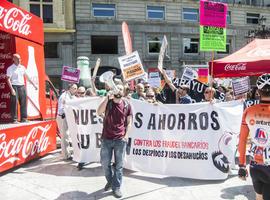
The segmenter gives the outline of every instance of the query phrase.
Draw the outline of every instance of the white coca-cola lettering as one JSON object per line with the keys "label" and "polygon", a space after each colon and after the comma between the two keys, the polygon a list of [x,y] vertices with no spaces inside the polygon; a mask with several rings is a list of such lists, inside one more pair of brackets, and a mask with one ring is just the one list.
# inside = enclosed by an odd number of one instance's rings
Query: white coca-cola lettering
{"label": "white coca-cola lettering", "polygon": [[10,92],[6,93],[2,93],[1,95],[1,99],[10,99]]}
{"label": "white coca-cola lettering", "polygon": [[[0,40],[10,40],[11,38],[12,37],[8,34],[0,34]],[[0,18],[1,20],[1,15]],[[2,28],[1,24],[0,25]]]}
{"label": "white coca-cola lettering", "polygon": [[0,89],[5,89],[5,87],[6,83],[0,83]]}
{"label": "white coca-cola lettering", "polygon": [[11,119],[11,114],[9,113],[3,112],[1,115],[1,119]]}
{"label": "white coca-cola lettering", "polygon": [[5,43],[0,43],[0,48],[2,51],[5,47]]}
{"label": "white coca-cola lettering", "polygon": [[270,51],[269,47],[268,49],[262,49],[261,47],[257,47],[257,48],[251,50],[247,52],[247,56],[250,57],[259,57],[257,56],[262,57],[269,57],[270,55]]}
{"label": "white coca-cola lettering", "polygon": [[0,69],[4,69],[5,65],[5,63],[0,63]]}
{"label": "white coca-cola lettering", "polygon": [[226,72],[227,71],[242,71],[246,70],[246,63],[240,63],[236,64],[226,64],[224,68]]}
{"label": "white coca-cola lettering", "polygon": [[1,27],[5,27],[7,29],[11,29],[11,30],[19,32],[19,33],[27,36],[28,35],[32,32],[30,30],[30,26],[27,22],[32,18],[29,14],[26,14],[20,10],[16,8],[12,8],[8,10],[3,8],[4,7],[0,7],[0,20],[1,18],[0,25]]}
{"label": "white coca-cola lettering", "polygon": [[1,102],[0,105],[0,109],[6,109],[7,107],[7,103],[5,102]]}
{"label": "white coca-cola lettering", "polygon": [[0,73],[0,79],[6,79],[6,74],[2,73]]}
{"label": "white coca-cola lettering", "polygon": [[11,53],[3,54],[5,53],[0,53],[0,59],[11,59],[12,58],[12,54]]}
{"label": "white coca-cola lettering", "polygon": [[[28,136],[19,137],[6,141],[6,134],[4,133],[0,134],[0,157],[3,158],[3,157],[7,159],[11,164],[15,159],[11,159],[17,157],[18,158],[23,157],[21,158],[25,159],[30,156],[32,156],[36,154],[40,154],[42,152],[46,151],[49,145],[49,138],[46,133],[50,130],[51,126],[51,125],[47,124],[45,127],[39,126],[32,128],[27,135]],[[0,163],[0,167],[3,163],[7,161],[5,161],[2,163]]]}

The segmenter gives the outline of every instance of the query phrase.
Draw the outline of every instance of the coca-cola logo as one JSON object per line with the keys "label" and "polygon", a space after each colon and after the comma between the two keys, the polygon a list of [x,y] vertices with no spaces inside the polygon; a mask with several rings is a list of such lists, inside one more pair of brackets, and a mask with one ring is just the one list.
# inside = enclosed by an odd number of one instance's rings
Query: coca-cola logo
{"label": "coca-cola logo", "polygon": [[4,69],[5,67],[5,63],[0,63],[0,69]]}
{"label": "coca-cola logo", "polygon": [[7,107],[7,103],[5,102],[1,102],[0,105],[0,109],[6,109]]}
{"label": "coca-cola logo", "polygon": [[246,70],[246,64],[248,63],[239,63],[237,64],[226,64],[224,68],[226,72],[227,71],[242,71]]}
{"label": "coca-cola logo", "polygon": [[10,29],[13,31],[18,31],[19,33],[27,36],[28,35],[32,32],[30,30],[30,26],[27,22],[32,18],[29,14],[26,13],[26,15],[24,12],[17,8],[5,9],[4,7],[0,7],[0,20],[1,18],[0,25],[1,27],[5,27],[6,29]]}
{"label": "coca-cola logo", "polygon": [[6,83],[0,83],[0,89],[5,89],[5,87]]}
{"label": "coca-cola logo", "polygon": [[1,119],[11,119],[11,113],[9,113],[3,112],[1,115]]}
{"label": "coca-cola logo", "polygon": [[0,163],[0,167],[7,163],[13,163],[17,160],[20,160],[21,158],[25,159],[30,156],[32,156],[36,154],[40,154],[42,152],[46,151],[50,143],[49,142],[49,136],[48,138],[47,133],[50,129],[52,124],[48,124],[44,127],[40,126],[33,127],[26,136],[20,137],[15,138],[8,141],[6,141],[7,136],[5,133],[1,133],[0,136],[0,157],[2,158],[6,158],[5,162]]}
{"label": "coca-cola logo", "polygon": [[249,51],[248,51],[246,55],[249,57],[269,57],[270,55],[270,48],[261,49],[263,48],[260,47],[256,47],[258,48],[253,49]]}
{"label": "coca-cola logo", "polygon": [[0,79],[6,79],[6,74],[2,73],[0,73]]}
{"label": "coca-cola logo", "polygon": [[10,99],[10,92],[6,93],[2,93],[1,95],[1,99]]}
{"label": "coca-cola logo", "polygon": [[0,53],[0,59],[12,59],[12,54],[11,53],[3,54],[5,53]]}
{"label": "coca-cola logo", "polygon": [[10,40],[11,38],[12,37],[8,34],[5,34],[1,33],[0,36],[0,40]]}

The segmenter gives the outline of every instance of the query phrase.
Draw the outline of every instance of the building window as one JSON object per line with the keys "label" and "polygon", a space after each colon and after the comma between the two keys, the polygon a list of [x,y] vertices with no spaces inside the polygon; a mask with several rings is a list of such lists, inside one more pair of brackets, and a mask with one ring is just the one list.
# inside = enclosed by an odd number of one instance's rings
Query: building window
{"label": "building window", "polygon": [[91,36],[91,48],[92,54],[118,54],[118,36]]}
{"label": "building window", "polygon": [[165,7],[163,6],[147,6],[147,15],[148,19],[155,20],[165,20]]}
{"label": "building window", "polygon": [[229,54],[230,53],[231,41],[230,39],[228,43],[226,43],[226,51],[225,52],[217,51],[217,54]]}
{"label": "building window", "polygon": [[96,17],[115,17],[115,4],[100,4],[94,3],[92,4],[93,16]]}
{"label": "building window", "polygon": [[199,13],[198,9],[190,8],[183,8],[183,20],[190,21],[197,21],[195,22],[199,21]]}
{"label": "building window", "polygon": [[159,54],[162,43],[162,40],[158,37],[152,37],[148,38],[147,45],[148,43],[148,54],[152,55]]}
{"label": "building window", "polygon": [[246,17],[247,16],[246,20],[247,18],[247,24],[258,24],[259,22],[259,20],[260,14],[252,13],[247,13]]}
{"label": "building window", "polygon": [[30,0],[30,12],[37,16],[42,18],[44,23],[53,23],[53,0]]}
{"label": "building window", "polygon": [[227,14],[227,24],[231,24],[231,11],[228,11]]}
{"label": "building window", "polygon": [[59,58],[59,49],[58,47],[59,43],[57,42],[45,42],[44,46],[44,50],[45,58]]}
{"label": "building window", "polygon": [[183,38],[183,50],[184,54],[198,54],[199,52],[199,39],[197,38]]}

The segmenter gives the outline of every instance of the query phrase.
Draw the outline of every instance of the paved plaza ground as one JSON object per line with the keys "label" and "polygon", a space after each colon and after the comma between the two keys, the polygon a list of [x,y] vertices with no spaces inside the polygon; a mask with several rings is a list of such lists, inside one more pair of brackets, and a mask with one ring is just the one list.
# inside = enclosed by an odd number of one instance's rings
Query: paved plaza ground
{"label": "paved plaza ground", "polygon": [[[78,171],[76,162],[70,161],[63,161],[60,154],[59,150],[56,151],[40,159],[36,160],[3,174],[0,178],[0,199],[5,200],[81,200],[116,199],[112,196],[112,192],[104,192],[103,188],[106,182],[101,167],[99,163],[94,163],[87,165],[83,170]],[[122,199],[147,200],[217,200],[221,199],[250,200],[255,200],[255,195],[252,186],[250,178],[246,181],[240,181],[236,175],[232,175],[225,181],[211,181],[187,179],[176,177],[169,177],[152,174],[148,174],[141,172],[136,172],[128,170],[124,170],[123,191],[124,195]]]}

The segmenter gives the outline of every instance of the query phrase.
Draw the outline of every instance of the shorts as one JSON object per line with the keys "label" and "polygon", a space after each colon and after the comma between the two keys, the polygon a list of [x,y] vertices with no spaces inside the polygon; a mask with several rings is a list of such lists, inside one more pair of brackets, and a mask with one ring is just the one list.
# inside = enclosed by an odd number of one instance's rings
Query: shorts
{"label": "shorts", "polygon": [[269,198],[270,200],[270,166],[260,165],[253,163],[251,163],[250,166],[250,175],[252,179],[254,189],[257,194],[259,194],[263,195],[263,198],[268,200]]}

